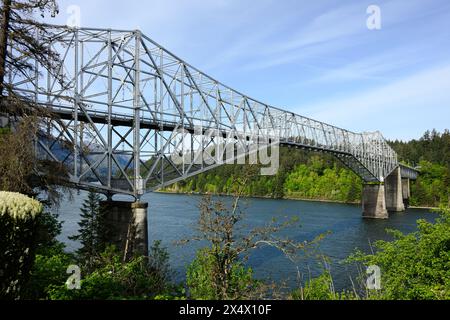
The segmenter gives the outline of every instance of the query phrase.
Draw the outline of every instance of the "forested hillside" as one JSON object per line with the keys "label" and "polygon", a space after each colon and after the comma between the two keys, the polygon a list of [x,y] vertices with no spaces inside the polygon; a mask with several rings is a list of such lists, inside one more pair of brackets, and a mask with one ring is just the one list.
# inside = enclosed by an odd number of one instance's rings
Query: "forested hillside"
{"label": "forested hillside", "polygon": [[176,184],[165,190],[173,192],[188,192],[222,194],[233,194],[236,189],[236,182],[243,177],[249,177],[243,192],[247,196],[323,200],[346,202],[359,202],[362,188],[359,177],[345,167],[333,157],[328,155],[307,152],[291,148],[280,148],[280,168],[275,176],[260,176],[259,166],[237,165],[225,165],[211,171],[201,174],[190,179]]}
{"label": "forested hillside", "polygon": [[400,161],[413,165],[418,165],[421,169],[421,174],[416,182],[411,185],[412,193],[411,204],[418,206],[437,206],[442,203],[450,203],[450,131],[446,130],[442,133],[433,130],[426,132],[420,139],[407,142],[397,141],[390,142],[393,148],[397,151]]}
{"label": "forested hillside", "polygon": [[419,162],[424,160],[436,164],[448,167],[450,167],[450,130],[445,130],[442,134],[434,130],[425,132],[423,136],[420,139],[407,142],[400,141],[398,140],[390,142],[391,146],[395,149],[399,156],[399,160],[411,164],[418,164]]}
{"label": "forested hillside", "polygon": [[[186,192],[224,194],[233,194],[236,188],[236,182],[245,175],[250,179],[246,185],[245,192],[246,196],[337,201],[350,203],[359,202],[361,198],[362,184],[360,178],[347,168],[335,158],[329,155],[288,148],[280,148],[280,168],[276,176],[260,176],[258,166],[226,165],[176,184],[165,190],[173,192]],[[441,134],[433,130],[432,132],[426,132],[422,138],[407,142],[397,141],[389,142],[398,153],[400,160],[411,165],[421,165],[421,174],[418,180],[412,183],[412,197],[410,203],[415,206],[438,206],[449,201],[450,185],[450,134],[448,130]]]}

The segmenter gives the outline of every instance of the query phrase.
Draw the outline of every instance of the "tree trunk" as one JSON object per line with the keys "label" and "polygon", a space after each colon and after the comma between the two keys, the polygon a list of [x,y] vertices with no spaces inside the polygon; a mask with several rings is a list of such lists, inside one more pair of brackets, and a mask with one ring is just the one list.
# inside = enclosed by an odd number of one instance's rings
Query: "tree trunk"
{"label": "tree trunk", "polygon": [[2,6],[0,26],[0,98],[3,97],[4,85],[4,81],[6,70],[6,58],[8,47],[8,36],[10,19],[11,9],[11,0],[3,0]]}

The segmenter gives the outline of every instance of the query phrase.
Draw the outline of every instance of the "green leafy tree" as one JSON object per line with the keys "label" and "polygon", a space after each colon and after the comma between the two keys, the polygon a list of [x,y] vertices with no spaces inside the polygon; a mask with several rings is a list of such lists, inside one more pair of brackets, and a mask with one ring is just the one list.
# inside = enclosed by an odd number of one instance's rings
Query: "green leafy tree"
{"label": "green leafy tree", "polygon": [[209,246],[198,253],[197,257],[189,267],[187,273],[187,283],[189,292],[192,298],[201,299],[230,300],[264,298],[270,294],[270,286],[254,279],[252,275],[252,270],[244,265],[251,251],[262,246],[270,246],[279,250],[288,258],[294,261],[300,251],[305,251],[316,245],[324,236],[320,235],[311,241],[298,242],[280,235],[281,231],[289,227],[298,227],[298,218],[281,222],[274,219],[265,226],[255,228],[249,232],[242,233],[239,224],[242,220],[243,215],[239,207],[239,200],[248,184],[248,176],[243,176],[240,181],[238,190],[235,195],[231,206],[226,206],[221,200],[215,200],[210,196],[205,196],[200,203],[200,215],[197,225],[197,234],[194,238],[181,241],[185,243],[192,241],[199,241],[206,242]]}
{"label": "green leafy tree", "polygon": [[395,237],[395,241],[379,241],[375,243],[375,253],[368,255],[359,251],[350,257],[349,262],[361,262],[364,266],[375,265],[379,266],[381,270],[381,280],[382,290],[376,294],[368,295],[372,298],[398,300],[410,299],[414,300],[421,299],[439,300],[450,299],[450,209],[442,209],[440,216],[434,224],[423,220],[418,220],[418,231],[408,234],[404,234],[398,231],[389,231]]}
{"label": "green leafy tree", "polygon": [[[16,76],[34,78],[37,74],[36,65],[39,64],[46,67],[52,74],[58,74],[60,63],[60,58],[57,52],[36,37],[37,33],[46,38],[53,38],[50,30],[36,19],[37,15],[44,16],[48,14],[54,16],[59,12],[56,0],[0,0],[0,116],[7,126],[1,130],[0,139],[0,149],[2,153],[0,160],[0,190],[23,193],[30,196],[45,195],[51,203],[57,203],[62,196],[61,187],[66,185],[67,170],[61,165],[53,161],[38,159],[34,150],[34,141],[43,119],[39,117],[43,115],[55,121],[59,121],[48,109],[36,104],[32,95],[18,94],[7,80]],[[62,86],[67,85],[66,79],[60,79]]]}
{"label": "green leafy tree", "polygon": [[[33,63],[23,58],[32,58],[38,61],[43,65],[51,67],[55,61],[58,55],[50,48],[41,43],[36,37],[36,29],[43,35],[49,35],[48,31],[43,24],[39,23],[35,18],[35,14],[39,14],[43,16],[49,12],[53,18],[58,12],[58,7],[55,0],[30,0],[26,1],[16,0],[1,0],[0,33],[0,102],[3,102],[6,96],[9,98],[7,102],[12,102],[15,96],[12,89],[4,81],[8,74],[18,72],[34,72],[34,67]],[[20,99],[22,103],[26,100]],[[32,25],[35,29],[30,28]]]}
{"label": "green leafy tree", "polygon": [[0,299],[21,299],[24,285],[28,282],[35,255],[36,245],[36,234],[37,228],[36,217],[42,213],[43,208],[42,204],[35,200],[18,193],[4,192],[0,192]]}
{"label": "green leafy tree", "polygon": [[59,218],[57,213],[44,212],[36,217],[36,234],[35,238],[36,250],[36,254],[30,276],[29,280],[24,287],[23,299],[34,300],[49,299],[49,291],[52,286],[58,286],[63,285],[66,281],[68,276],[66,272],[69,265],[76,264],[76,260],[74,255],[64,251],[65,245],[56,238],[61,234],[62,228],[62,223]]}
{"label": "green leafy tree", "polygon": [[68,290],[65,285],[54,285],[49,288],[49,297],[53,300],[132,300],[155,299],[169,299],[182,298],[182,290],[176,287],[171,284],[171,277],[172,273],[168,261],[169,257],[165,248],[162,248],[160,242],[156,241],[152,246],[149,257],[139,256],[134,257],[128,262],[124,263],[120,255],[114,246],[108,247],[99,256],[95,270],[82,277],[80,290]]}
{"label": "green leafy tree", "polygon": [[45,252],[38,253],[35,258],[33,267],[31,273],[30,279],[25,287],[24,298],[28,300],[46,300],[50,298],[50,291],[55,286],[64,286],[69,274],[66,273],[68,266],[75,264],[75,257],[63,251],[64,246],[62,245],[56,245],[46,248]]}
{"label": "green leafy tree", "polygon": [[216,278],[222,271],[221,259],[217,259],[217,257],[223,255],[220,248],[214,247],[212,248],[205,248],[198,251],[195,259],[188,267],[187,271],[186,284],[189,289],[189,297],[193,299],[202,300],[218,300],[226,298],[240,299],[249,297],[253,292],[257,290],[261,283],[254,279],[252,269],[244,266],[242,262],[234,261],[228,266],[227,275],[228,280],[226,293],[218,283]]}

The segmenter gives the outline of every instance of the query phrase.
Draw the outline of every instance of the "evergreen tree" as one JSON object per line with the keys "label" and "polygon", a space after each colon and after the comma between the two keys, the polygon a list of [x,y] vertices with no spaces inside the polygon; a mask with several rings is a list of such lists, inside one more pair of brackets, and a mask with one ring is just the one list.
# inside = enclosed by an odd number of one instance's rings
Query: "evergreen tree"
{"label": "evergreen tree", "polygon": [[100,206],[101,196],[93,191],[90,191],[81,208],[81,221],[78,223],[79,227],[78,234],[70,237],[71,240],[80,241],[82,246],[77,252],[81,261],[85,261],[88,266],[92,266],[92,265],[99,254],[105,250],[106,244],[108,227],[105,220],[105,213]]}
{"label": "evergreen tree", "polygon": [[[58,12],[58,6],[55,0],[33,0],[29,1],[17,0],[2,0],[0,3],[1,7],[0,12],[0,102],[6,102],[11,105],[13,98],[17,98],[11,87],[6,84],[4,80],[9,73],[20,73],[35,72],[33,63],[28,62],[23,57],[29,57],[36,60],[44,65],[54,67],[53,62],[58,61],[58,54],[50,48],[36,39],[35,33],[37,29],[44,36],[50,35],[46,27],[35,19],[35,15],[40,13],[42,17],[49,12],[53,18]],[[28,102],[24,97],[20,97],[21,107],[28,103],[32,103],[31,98]]]}
{"label": "evergreen tree", "polygon": [[[0,190],[23,193],[29,196],[42,198],[45,193],[48,203],[55,204],[60,200],[62,195],[60,186],[68,186],[65,182],[68,175],[67,170],[57,162],[38,158],[33,143],[42,123],[42,118],[38,117],[45,113],[45,118],[60,121],[52,112],[48,108],[34,102],[34,94],[19,93],[11,84],[26,81],[24,80],[43,76],[35,66],[45,66],[49,73],[58,74],[61,64],[60,55],[50,46],[36,37],[37,33],[41,39],[51,39],[56,36],[52,30],[38,20],[38,16],[55,16],[58,12],[58,6],[55,0],[0,0],[0,116],[11,121],[1,121],[5,128],[0,128]],[[69,85],[67,79],[61,77],[60,82],[62,88]]]}

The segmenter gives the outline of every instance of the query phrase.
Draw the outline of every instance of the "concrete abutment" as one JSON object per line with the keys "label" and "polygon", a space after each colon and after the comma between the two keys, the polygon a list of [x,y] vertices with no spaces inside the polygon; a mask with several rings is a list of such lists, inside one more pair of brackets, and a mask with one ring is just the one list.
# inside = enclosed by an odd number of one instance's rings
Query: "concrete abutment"
{"label": "concrete abutment", "polygon": [[410,185],[410,179],[406,178],[402,178],[402,190],[403,200],[405,207],[405,208],[409,207],[409,201],[411,196]]}
{"label": "concrete abutment", "polygon": [[400,167],[396,168],[385,180],[385,189],[386,207],[389,212],[401,212],[405,211],[404,201],[403,196],[403,188]]}
{"label": "concrete abutment", "polygon": [[384,181],[384,183],[366,184],[363,188],[362,200],[363,208],[363,218],[386,219],[390,216],[388,212],[403,212],[409,203],[410,193],[410,180],[401,176],[401,170],[398,166]]}
{"label": "concrete abutment", "polygon": [[115,245],[123,254],[124,260],[128,260],[135,255],[143,255],[148,256],[148,223],[147,219],[148,203],[136,202],[108,201],[101,202],[101,207],[105,215],[105,219],[109,229],[108,242]]}
{"label": "concrete abutment", "polygon": [[363,210],[363,217],[373,219],[388,219],[389,216],[386,208],[385,193],[385,186],[382,184],[367,184],[363,186],[362,202]]}

